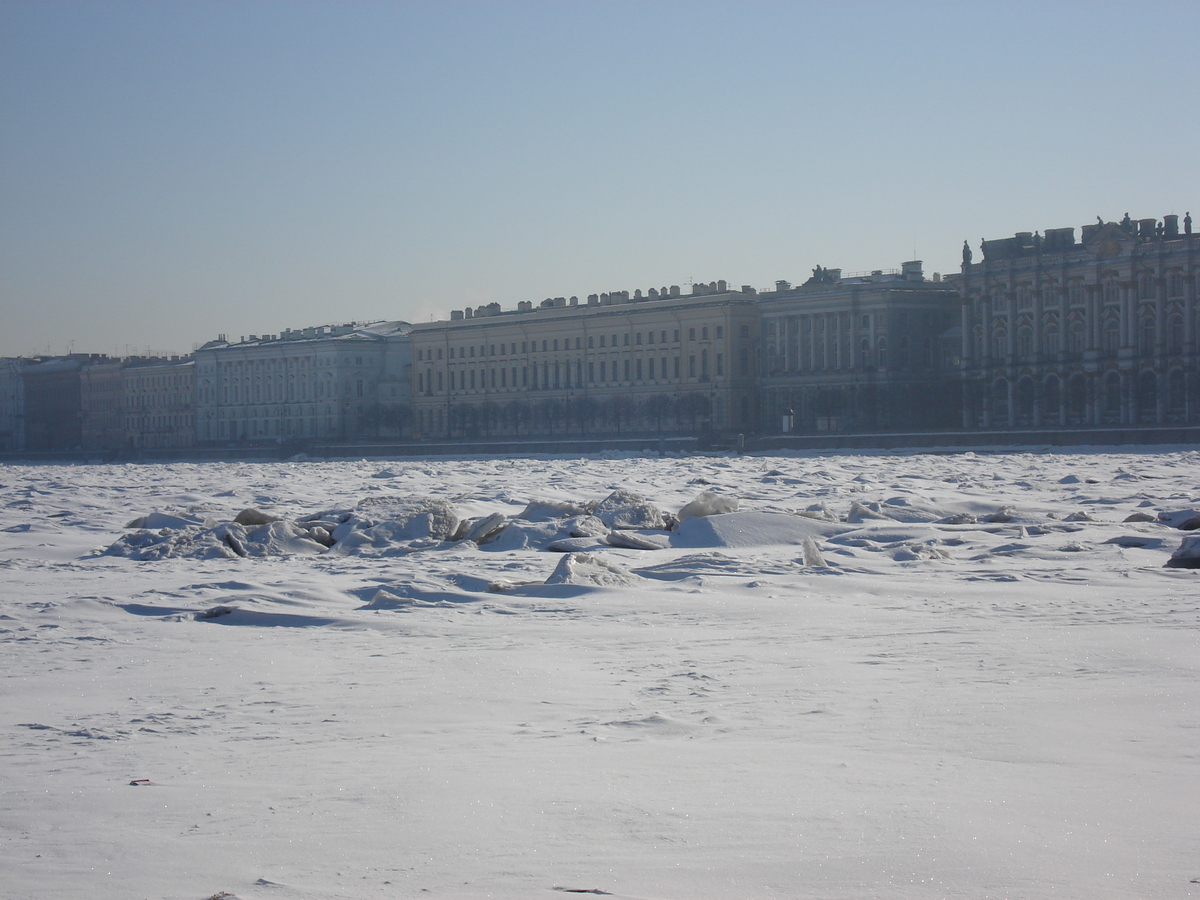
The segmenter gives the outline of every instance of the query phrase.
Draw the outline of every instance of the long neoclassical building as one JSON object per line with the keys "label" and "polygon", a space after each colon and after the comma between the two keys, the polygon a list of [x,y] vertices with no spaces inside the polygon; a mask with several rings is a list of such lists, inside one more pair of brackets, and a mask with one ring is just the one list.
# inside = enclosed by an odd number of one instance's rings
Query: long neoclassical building
{"label": "long neoclassical building", "polygon": [[457,438],[525,435],[609,435],[625,433],[692,433],[749,429],[755,420],[756,347],[759,321],[753,289],[732,290],[723,282],[696,285],[684,296],[679,287],[595,294],[582,303],[575,297],[520,303],[516,310],[501,311],[499,304],[453,312],[450,320],[412,326],[414,426],[418,437]]}
{"label": "long neoclassical building", "polygon": [[1200,235],[1192,235],[1190,214],[1181,227],[1177,216],[1131,220],[1127,214],[1122,221],[1085,225],[1077,242],[1074,228],[1061,228],[984,242],[979,262],[964,244],[962,273],[955,277],[962,299],[963,426],[967,429],[1080,426],[1133,426],[1191,424],[1200,421],[1200,387],[1197,362],[1197,295],[1200,284]]}

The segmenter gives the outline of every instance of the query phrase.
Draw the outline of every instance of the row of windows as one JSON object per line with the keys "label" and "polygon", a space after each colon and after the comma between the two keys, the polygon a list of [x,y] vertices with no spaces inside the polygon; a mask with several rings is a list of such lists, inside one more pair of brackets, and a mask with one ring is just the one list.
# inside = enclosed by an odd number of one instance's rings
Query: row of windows
{"label": "row of windows", "polygon": [[[449,348],[449,359],[476,358],[489,356],[496,357],[539,352],[539,341],[520,341],[520,351],[517,342],[502,342],[498,344],[464,345]],[[607,347],[652,345],[668,343],[668,330],[631,333],[591,335],[587,337],[587,349],[594,349]],[[584,337],[575,336],[572,349],[572,338],[556,339],[544,339],[540,341],[540,353],[583,348]],[[710,326],[702,326],[698,329],[694,327],[688,329],[688,341],[710,341]],[[442,358],[442,348],[418,348],[418,361],[429,361]],[[714,331],[716,340],[724,339],[724,325],[716,325]],[[671,342],[679,343],[681,339],[681,329],[673,329]],[[742,337],[749,337],[749,326],[743,325],[741,329]]]}
{"label": "row of windows", "polygon": [[[1053,306],[1058,304],[1063,292],[1059,286],[1053,283],[1045,283],[1038,288],[1030,284],[1022,284],[1017,287],[1015,297],[1019,310],[1032,308],[1035,298],[1040,294],[1043,305]],[[1153,300],[1158,298],[1158,279],[1146,273],[1139,276],[1130,293],[1140,300]],[[1183,273],[1173,272],[1166,276],[1166,298],[1179,299],[1184,297],[1187,280]],[[1100,285],[1101,296],[1105,303],[1117,303],[1121,298],[1122,284],[1117,278],[1105,278]],[[1072,280],[1066,287],[1067,300],[1070,305],[1081,305],[1085,302],[1087,285],[1081,280]],[[1002,288],[996,288],[991,295],[993,306],[1006,304],[1007,292]]]}
{"label": "row of windows", "polygon": [[339,361],[343,366],[354,365],[374,365],[378,360],[371,356],[356,355],[352,364],[349,356],[341,359],[302,357],[284,357],[246,360],[224,361],[214,364],[202,365],[199,370],[201,374],[212,375],[219,371],[224,374],[239,373],[268,369],[275,370],[287,369],[324,368],[334,367]]}
{"label": "row of windows", "polygon": [[[451,390],[504,389],[567,389],[592,384],[682,379],[682,357],[664,357],[660,360],[654,357],[605,361],[557,361],[518,367],[503,367],[487,369],[462,368],[448,372]],[[687,377],[704,381],[725,375],[725,353],[714,353],[712,370],[708,349],[702,349],[699,355],[689,355],[687,359]],[[417,392],[426,394],[444,390],[443,372],[427,370],[418,374]],[[749,355],[744,349],[740,357],[744,375],[749,373]]]}
{"label": "row of windows", "polygon": [[[1154,317],[1144,317],[1138,323],[1136,334],[1131,337],[1140,353],[1150,354],[1154,353],[1160,339]],[[1174,315],[1168,319],[1163,337],[1167,353],[1182,353],[1185,335],[1185,324],[1182,315]],[[1121,323],[1117,317],[1108,317],[1102,324],[1099,348],[1113,356],[1121,345]],[[1087,331],[1085,323],[1079,319],[1073,319],[1068,326],[1066,349],[1067,353],[1080,353],[1086,349]],[[1054,356],[1060,352],[1060,331],[1057,323],[1052,322],[1042,327],[1040,352]],[[1011,352],[1008,329],[1004,324],[998,323],[992,327],[991,347],[992,357],[1004,357]],[[1018,327],[1015,352],[1021,356],[1030,356],[1035,352],[1033,327],[1027,325]],[[977,346],[982,346],[982,326],[977,326],[975,332]]]}

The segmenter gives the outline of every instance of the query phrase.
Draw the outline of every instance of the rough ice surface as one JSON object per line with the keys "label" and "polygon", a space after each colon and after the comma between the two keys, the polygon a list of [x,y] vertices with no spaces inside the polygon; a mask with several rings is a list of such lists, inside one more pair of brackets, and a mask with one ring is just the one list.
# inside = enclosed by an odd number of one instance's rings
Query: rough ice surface
{"label": "rough ice surface", "polygon": [[[1200,453],[1189,449],[679,457],[550,458],[84,466],[0,466],[0,895],[17,898],[344,900],[348,898],[553,898],[577,890],[628,898],[1173,899],[1200,896],[1194,835],[1200,834],[1196,737],[1200,732],[1200,571],[1167,563],[1197,558],[1196,532],[1184,528],[1200,508]],[[680,510],[702,490],[740,498],[739,511],[687,519],[672,533],[646,526],[654,510]],[[273,521],[246,527],[233,520],[249,508]],[[592,514],[618,491],[609,509],[619,527]]]}

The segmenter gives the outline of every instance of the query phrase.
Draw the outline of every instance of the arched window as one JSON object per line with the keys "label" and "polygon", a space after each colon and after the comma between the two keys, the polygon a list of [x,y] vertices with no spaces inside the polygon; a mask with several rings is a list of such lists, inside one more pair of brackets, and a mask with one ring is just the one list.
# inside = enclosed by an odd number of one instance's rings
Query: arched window
{"label": "arched window", "polygon": [[1115,304],[1119,302],[1120,293],[1119,292],[1119,282],[1114,278],[1105,278],[1102,287],[1102,299],[1105,304]]}
{"label": "arched window", "polygon": [[1110,356],[1115,356],[1118,350],[1120,338],[1120,323],[1117,315],[1110,315],[1105,318],[1103,334],[1103,348],[1106,354]]}
{"label": "arched window", "polygon": [[1155,321],[1152,315],[1144,315],[1140,321],[1139,326],[1139,351],[1143,354],[1151,354],[1155,351],[1156,336]]}
{"label": "arched window", "polygon": [[1139,295],[1139,299],[1155,299],[1155,286],[1153,274],[1145,272],[1139,275],[1138,279]]}
{"label": "arched window", "polygon": [[1183,348],[1184,338],[1184,320],[1182,314],[1176,313],[1170,316],[1167,326],[1167,334],[1168,352],[1175,354],[1181,353]]}
{"label": "arched window", "polygon": [[1069,324],[1067,337],[1068,347],[1068,352],[1075,354],[1083,353],[1085,342],[1085,325],[1081,318],[1075,317]]}
{"label": "arched window", "polygon": [[1008,349],[1008,337],[1006,332],[1002,329],[998,329],[993,332],[992,339],[992,357],[996,360],[1001,360],[1007,355]]}
{"label": "arched window", "polygon": [[1033,290],[1031,286],[1027,284],[1023,284],[1018,288],[1017,297],[1017,301],[1018,309],[1025,310],[1031,309],[1033,305]]}
{"label": "arched window", "polygon": [[1171,272],[1168,278],[1168,297],[1173,298],[1179,298],[1183,296],[1184,292],[1183,287],[1184,281],[1180,272]]}
{"label": "arched window", "polygon": [[1070,283],[1068,290],[1068,299],[1071,306],[1083,306],[1085,299],[1085,293],[1082,281],[1076,280]]}
{"label": "arched window", "polygon": [[1043,349],[1045,354],[1050,355],[1057,355],[1060,351],[1060,339],[1059,328],[1057,322],[1052,320],[1045,327],[1043,331]]}
{"label": "arched window", "polygon": [[1041,415],[1042,425],[1060,425],[1061,396],[1060,383],[1058,376],[1049,375],[1043,383],[1043,397]]}
{"label": "arched window", "polygon": [[1019,328],[1017,336],[1017,351],[1020,356],[1025,357],[1030,356],[1033,351],[1033,329],[1026,325]]}
{"label": "arched window", "polygon": [[1044,306],[1056,306],[1058,299],[1058,292],[1056,286],[1052,283],[1048,283],[1042,286],[1042,301]]}
{"label": "arched window", "polygon": [[882,338],[878,340],[877,351],[877,365],[880,370],[886,370],[888,362],[887,359],[887,343],[886,339]]}
{"label": "arched window", "polygon": [[1009,415],[1008,392],[1008,381],[1003,378],[998,378],[992,383],[991,412],[991,425],[996,426],[1003,426],[1008,424]]}
{"label": "arched window", "polygon": [[1169,374],[1167,381],[1167,415],[1170,422],[1185,422],[1186,413],[1185,375],[1183,371],[1176,369]]}

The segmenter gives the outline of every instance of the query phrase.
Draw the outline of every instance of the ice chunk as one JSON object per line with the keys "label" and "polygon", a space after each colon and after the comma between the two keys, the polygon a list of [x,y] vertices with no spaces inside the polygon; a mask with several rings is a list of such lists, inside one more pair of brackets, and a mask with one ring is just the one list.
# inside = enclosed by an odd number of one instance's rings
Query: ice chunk
{"label": "ice chunk", "polygon": [[279,521],[279,517],[265,513],[255,508],[246,508],[239,512],[234,519],[235,523],[246,526],[258,526],[267,524],[272,522]]}
{"label": "ice chunk", "polygon": [[671,534],[672,547],[691,548],[714,547],[747,547],[802,544],[805,537],[837,534],[847,529],[805,517],[763,512],[738,512],[715,516],[688,518]]}
{"label": "ice chunk", "polygon": [[805,566],[823,567],[826,566],[826,562],[814,538],[811,535],[804,538],[802,544],[802,559]]}
{"label": "ice chunk", "polygon": [[1172,527],[1182,530],[1195,530],[1200,529],[1200,511],[1193,509],[1186,509],[1172,511],[1160,512],[1157,520]]}
{"label": "ice chunk", "polygon": [[463,539],[473,541],[477,544],[481,544],[495,537],[498,532],[507,524],[507,517],[502,513],[497,512],[472,521],[465,530]]}
{"label": "ice chunk", "polygon": [[607,535],[605,540],[611,546],[629,549],[652,550],[666,549],[669,545],[669,536],[664,533],[648,533],[625,530],[614,530]]}
{"label": "ice chunk", "polygon": [[722,495],[709,491],[704,491],[682,507],[676,517],[679,522],[689,518],[723,514],[739,511],[739,498]]}
{"label": "ice chunk", "polygon": [[623,490],[616,490],[596,506],[591,514],[613,529],[666,529],[667,520],[663,513],[639,494]]}
{"label": "ice chunk", "polygon": [[856,500],[852,501],[850,509],[845,519],[847,523],[860,523],[867,520],[887,520],[891,518],[871,508]]}
{"label": "ice chunk", "polygon": [[637,585],[642,579],[598,555],[581,553],[571,553],[562,557],[556,569],[544,583],[549,585],[558,584],[583,585],[606,587],[620,587]]}
{"label": "ice chunk", "polygon": [[134,519],[124,527],[135,529],[160,530],[166,528],[178,530],[201,525],[203,520],[193,517],[183,517],[155,512]]}
{"label": "ice chunk", "polygon": [[332,535],[336,542],[334,549],[340,553],[369,551],[398,552],[404,550],[403,545],[414,541],[447,540],[455,533],[459,520],[451,505],[445,500],[427,497],[382,497],[363,500],[352,515],[335,529]]}
{"label": "ice chunk", "polygon": [[1168,567],[1200,569],[1200,534],[1185,536],[1180,545],[1164,566]]}
{"label": "ice chunk", "polygon": [[567,501],[545,500],[535,500],[529,502],[523,511],[514,518],[532,522],[541,522],[590,514],[591,509],[584,505]]}

